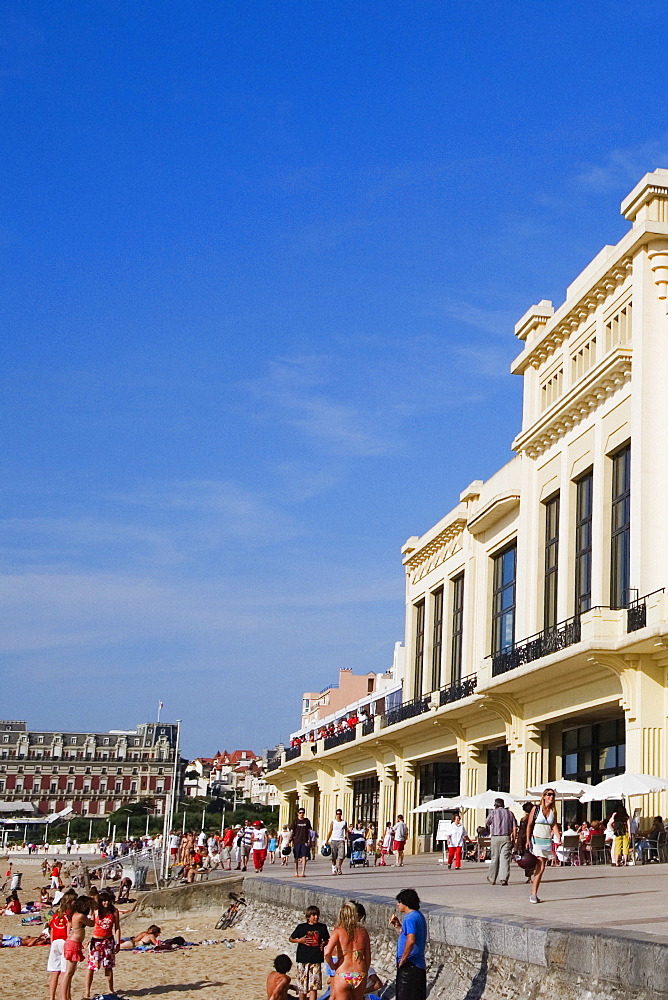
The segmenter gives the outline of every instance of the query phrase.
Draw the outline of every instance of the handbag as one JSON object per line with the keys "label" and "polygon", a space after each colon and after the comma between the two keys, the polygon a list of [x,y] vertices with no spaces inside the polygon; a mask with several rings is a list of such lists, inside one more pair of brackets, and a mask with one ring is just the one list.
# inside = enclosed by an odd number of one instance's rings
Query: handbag
{"label": "handbag", "polygon": [[536,867],[538,859],[531,851],[529,848],[526,848],[521,856],[516,860],[519,867],[526,871],[531,871]]}

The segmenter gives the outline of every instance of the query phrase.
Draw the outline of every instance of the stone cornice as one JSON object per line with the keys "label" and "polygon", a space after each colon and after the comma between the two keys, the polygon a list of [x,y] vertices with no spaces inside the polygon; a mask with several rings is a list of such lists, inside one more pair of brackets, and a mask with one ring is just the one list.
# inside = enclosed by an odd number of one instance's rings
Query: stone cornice
{"label": "stone cornice", "polygon": [[618,289],[624,282],[632,267],[632,257],[628,255],[618,260],[574,302],[567,308],[568,302],[558,310],[552,320],[545,325],[545,332],[538,343],[527,348],[516,360],[511,368],[511,372],[521,374],[529,367],[537,368],[560,347],[573,331],[579,329],[595,312],[599,305]]}
{"label": "stone cornice", "polygon": [[583,378],[558,400],[530,427],[515,438],[511,447],[518,452],[524,452],[532,459],[541,454],[624,384],[631,379],[632,363],[632,347],[617,347],[610,353]]}
{"label": "stone cornice", "polygon": [[404,564],[411,583],[414,583],[425,575],[432,569],[439,565],[451,554],[455,547],[457,539],[461,536],[467,525],[467,516],[461,513],[454,517],[435,535],[405,558]]}

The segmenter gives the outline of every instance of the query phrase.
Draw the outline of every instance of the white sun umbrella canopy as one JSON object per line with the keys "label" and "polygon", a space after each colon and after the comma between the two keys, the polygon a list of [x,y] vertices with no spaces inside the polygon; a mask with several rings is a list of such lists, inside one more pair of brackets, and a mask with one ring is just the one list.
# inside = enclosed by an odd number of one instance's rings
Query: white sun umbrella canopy
{"label": "white sun umbrella canopy", "polygon": [[534,797],[541,796],[544,790],[549,788],[554,790],[557,798],[562,799],[579,799],[582,794],[590,790],[592,786],[587,784],[566,779],[559,779],[552,782],[547,782],[527,789],[527,795]]}
{"label": "white sun umbrella canopy", "polygon": [[450,798],[444,797],[438,798],[425,802],[411,811],[412,814],[419,814],[454,810],[460,808],[463,797],[459,796]]}
{"label": "white sun umbrella canopy", "polygon": [[516,805],[523,800],[509,793],[496,791],[487,789],[486,791],[474,796],[461,798],[461,808],[491,810],[494,806],[495,799],[502,799],[504,802],[504,806],[509,807]]}
{"label": "white sun umbrella canopy", "polygon": [[603,801],[610,799],[620,799],[624,800],[630,797],[639,796],[668,790],[668,780],[657,776],[625,772],[625,773],[604,780],[598,784],[590,787],[581,797],[580,802]]}

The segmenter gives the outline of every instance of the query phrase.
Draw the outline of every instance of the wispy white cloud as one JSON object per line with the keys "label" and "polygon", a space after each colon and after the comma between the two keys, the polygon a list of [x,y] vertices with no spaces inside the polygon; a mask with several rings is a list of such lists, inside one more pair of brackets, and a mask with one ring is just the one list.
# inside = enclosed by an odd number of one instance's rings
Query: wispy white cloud
{"label": "wispy white cloud", "polygon": [[449,318],[480,330],[486,333],[507,336],[512,329],[517,317],[509,309],[487,308],[473,304],[462,299],[447,298],[433,303],[433,307]]}
{"label": "wispy white cloud", "polygon": [[645,173],[650,172],[659,167],[668,167],[668,131],[660,136],[649,140],[644,143],[626,147],[619,147],[610,151],[601,162],[585,164],[575,178],[576,182],[591,190],[603,193],[617,188],[623,185],[637,182]]}
{"label": "wispy white cloud", "polygon": [[263,416],[278,420],[312,440],[333,455],[349,457],[369,456],[386,454],[397,448],[398,442],[387,431],[382,410],[365,408],[347,400],[330,372],[332,359],[322,356],[301,356],[290,358],[282,358],[270,363],[264,376],[244,384],[247,391],[266,408]]}

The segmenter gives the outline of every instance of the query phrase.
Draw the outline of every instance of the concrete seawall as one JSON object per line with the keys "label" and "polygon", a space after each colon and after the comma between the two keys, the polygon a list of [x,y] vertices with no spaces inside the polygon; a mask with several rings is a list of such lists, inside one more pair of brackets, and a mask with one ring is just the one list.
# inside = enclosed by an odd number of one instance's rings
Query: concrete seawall
{"label": "concrete seawall", "polygon": [[[586,928],[576,929],[555,928],[540,923],[467,914],[460,909],[427,903],[422,908],[429,921],[428,979],[430,1000],[668,1000],[668,945],[641,933],[631,934]],[[302,919],[305,906],[318,904],[324,921],[332,928],[342,900],[350,895],[342,890],[264,876],[242,879],[233,877],[145,894],[135,913],[157,918],[186,916],[189,912],[210,913],[212,924],[229,903],[229,893],[243,891],[248,903],[237,926],[242,934],[269,948],[295,956],[287,936]],[[393,979],[396,933],[388,927],[388,917],[394,909],[394,897],[357,892],[352,895],[366,906],[374,965],[383,979]]]}
{"label": "concrete seawall", "polygon": [[166,889],[150,891],[143,894],[132,915],[166,919],[176,919],[189,913],[210,914],[213,924],[230,903],[229,892],[241,893],[243,889],[243,878],[235,874],[228,877]]}
{"label": "concrete seawall", "polygon": [[[666,1000],[668,996],[668,946],[640,935],[632,937],[587,930],[562,930],[536,924],[467,915],[458,910],[426,903],[423,910],[429,921],[428,983],[430,1000],[586,1000]],[[286,939],[295,925],[302,920],[305,907],[317,903],[327,924],[334,926],[341,902],[348,894],[336,889],[326,889],[265,877],[247,879],[243,889],[250,904],[239,925],[243,933],[278,951],[293,952]],[[393,977],[396,933],[388,927],[388,918],[394,907],[394,899],[356,892],[355,897],[365,905],[375,967],[386,980]]]}

